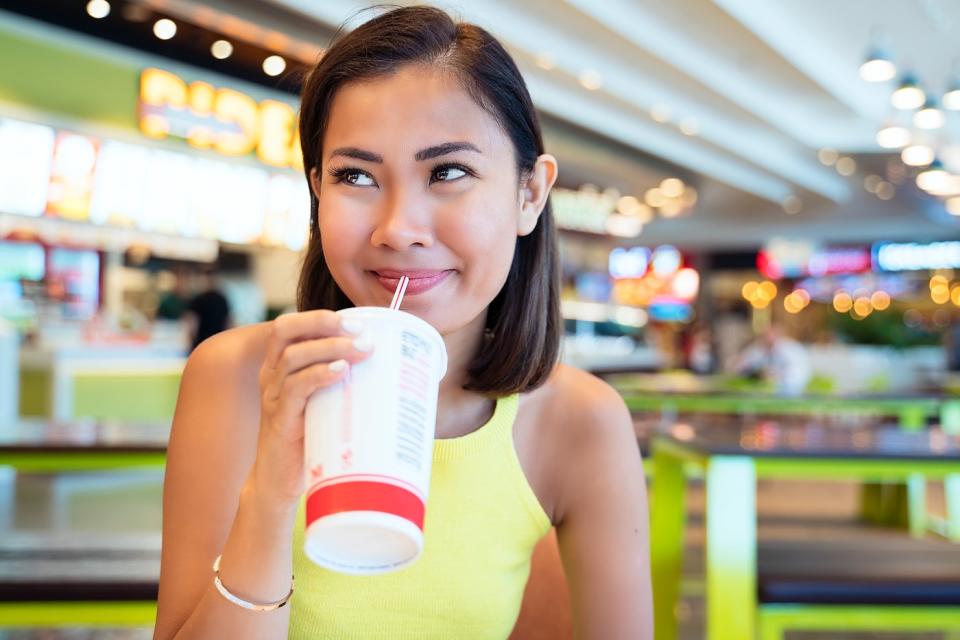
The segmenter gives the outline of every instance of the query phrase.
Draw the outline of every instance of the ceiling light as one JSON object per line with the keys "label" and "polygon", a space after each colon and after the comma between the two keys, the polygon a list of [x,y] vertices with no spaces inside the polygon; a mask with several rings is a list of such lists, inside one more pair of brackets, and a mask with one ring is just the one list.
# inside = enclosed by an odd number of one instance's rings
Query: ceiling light
{"label": "ceiling light", "polygon": [[102,19],[109,15],[111,7],[109,3],[105,0],[90,0],[86,6],[86,10],[89,16],[96,19]]}
{"label": "ceiling light", "polygon": [[275,55],[271,55],[264,60],[262,66],[264,73],[270,76],[276,76],[282,73],[286,67],[286,62],[281,56]]}
{"label": "ceiling light", "polygon": [[782,201],[782,207],[785,213],[792,215],[799,213],[802,209],[802,202],[800,198],[794,195],[790,195]]}
{"label": "ceiling light", "polygon": [[895,196],[895,187],[889,182],[884,181],[878,185],[876,192],[877,197],[882,200],[892,200]]}
{"label": "ceiling light", "polygon": [[927,100],[924,104],[922,109],[914,114],[913,119],[914,125],[921,129],[937,129],[942,127],[946,121],[943,112],[937,108],[936,103],[932,100]]}
{"label": "ceiling light", "polygon": [[609,234],[620,237],[635,237],[641,234],[643,229],[643,225],[642,221],[635,217],[618,214],[610,214],[606,220],[606,229]]}
{"label": "ceiling light", "polygon": [[841,157],[836,164],[836,171],[842,175],[848,176],[853,174],[856,170],[856,163],[851,157]]}
{"label": "ceiling light", "polygon": [[650,110],[650,115],[653,120],[660,123],[664,123],[668,121],[670,117],[670,110],[666,105],[660,104],[654,104]]}
{"label": "ceiling light", "polygon": [[225,59],[231,56],[233,52],[233,47],[231,43],[221,39],[214,42],[211,47],[211,52],[214,57],[218,59]]}
{"label": "ceiling light", "polygon": [[953,197],[948,199],[945,203],[946,209],[950,214],[956,216],[960,216],[960,197]]}
{"label": "ceiling light", "polygon": [[579,79],[580,84],[585,88],[592,91],[597,91],[602,85],[602,81],[600,75],[596,71],[588,70],[580,74]]}
{"label": "ceiling light", "polygon": [[860,75],[863,80],[870,82],[884,82],[890,80],[896,76],[896,66],[889,57],[882,51],[878,49],[874,49],[868,56],[867,60],[860,66]]}
{"label": "ceiling light", "polygon": [[168,40],[177,34],[177,23],[166,18],[162,18],[153,23],[153,34],[162,40]]}
{"label": "ceiling light", "polygon": [[680,122],[679,127],[682,133],[688,136],[693,136],[697,134],[699,130],[699,122],[694,118],[686,118]]}
{"label": "ceiling light", "polygon": [[174,37],[177,31],[177,24],[171,20],[165,18],[157,21],[153,27],[153,32],[157,38],[164,40],[168,40]]}
{"label": "ceiling light", "polygon": [[678,216],[685,210],[682,204],[676,200],[669,200],[662,205],[659,209],[660,215],[665,218],[673,218]]}
{"label": "ceiling light", "polygon": [[875,174],[871,174],[866,177],[864,181],[864,186],[867,191],[871,193],[876,193],[878,188],[884,181],[882,177]]}
{"label": "ceiling light", "polygon": [[949,174],[932,188],[927,189],[927,193],[934,196],[945,197],[960,196],[960,175]]}
{"label": "ceiling light", "polygon": [[899,86],[891,95],[891,102],[895,108],[905,110],[916,109],[923,105],[926,97],[924,91],[918,86],[915,76],[906,73],[903,77]]}
{"label": "ceiling light", "polygon": [[910,166],[925,166],[934,161],[934,153],[931,147],[924,145],[913,145],[904,148],[901,154],[901,158],[904,163]]}
{"label": "ceiling light", "polygon": [[879,130],[876,135],[877,144],[882,147],[892,149],[901,148],[911,143],[911,138],[910,131],[904,127],[900,126],[888,126]]}
{"label": "ceiling light", "polygon": [[682,195],[685,185],[680,179],[674,178],[667,178],[661,182],[660,189],[663,194],[669,198],[676,198]]}
{"label": "ceiling light", "polygon": [[633,216],[641,220],[645,224],[653,219],[653,213],[651,208],[647,205],[643,203],[637,198],[633,196],[624,196],[618,199],[617,210],[621,214]]}
{"label": "ceiling light", "polygon": [[645,202],[652,207],[659,207],[666,203],[667,199],[659,188],[652,188],[647,190],[644,197]]}
{"label": "ceiling light", "polygon": [[833,149],[827,148],[821,148],[818,153],[818,158],[821,163],[828,166],[833,165],[837,160],[839,156],[838,152]]}
{"label": "ceiling light", "polygon": [[929,167],[917,175],[916,182],[917,186],[925,191],[938,189],[945,185],[950,175],[943,167],[939,160],[934,160]]}
{"label": "ceiling light", "polygon": [[949,110],[960,110],[960,81],[953,83],[950,89],[946,92],[942,98],[942,102],[944,107]]}
{"label": "ceiling light", "polygon": [[556,63],[554,57],[548,53],[541,53],[535,57],[535,62],[538,67],[545,70],[551,70],[556,67]]}

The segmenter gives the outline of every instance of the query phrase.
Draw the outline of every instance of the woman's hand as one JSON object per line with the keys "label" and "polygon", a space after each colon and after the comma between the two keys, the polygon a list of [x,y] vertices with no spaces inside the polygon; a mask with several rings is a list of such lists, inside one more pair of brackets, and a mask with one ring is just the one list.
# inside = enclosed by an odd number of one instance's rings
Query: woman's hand
{"label": "woman's hand", "polygon": [[256,458],[247,484],[259,497],[280,506],[294,507],[305,490],[304,453],[304,413],[307,400],[317,390],[335,385],[345,376],[350,366],[369,357],[373,348],[373,340],[361,335],[363,327],[358,321],[343,318],[331,310],[317,310],[283,315],[271,322],[265,358],[259,373],[259,385],[261,396],[261,414]]}

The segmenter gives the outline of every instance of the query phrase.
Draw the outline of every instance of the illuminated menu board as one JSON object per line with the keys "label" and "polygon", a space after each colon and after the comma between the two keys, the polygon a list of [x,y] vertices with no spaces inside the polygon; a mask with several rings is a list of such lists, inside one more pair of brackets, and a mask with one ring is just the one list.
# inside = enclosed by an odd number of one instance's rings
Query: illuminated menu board
{"label": "illuminated menu board", "polygon": [[88,217],[99,143],[94,138],[67,132],[59,132],[56,138],[53,162],[47,192],[46,213],[69,220],[85,221]]}
{"label": "illuminated menu board", "polygon": [[92,137],[33,124],[0,118],[0,213],[50,217],[166,235],[300,249],[305,245],[309,223],[309,191],[304,177],[291,171],[277,172],[250,162],[233,162],[163,149]]}
{"label": "illuminated menu board", "polygon": [[46,209],[47,188],[51,174],[55,133],[51,127],[11,120],[0,119],[0,211],[15,214],[31,216],[41,216]]}
{"label": "illuminated menu board", "polygon": [[32,280],[41,280],[44,276],[45,267],[44,258],[44,249],[40,244],[21,242],[0,242],[0,281],[25,279]]}

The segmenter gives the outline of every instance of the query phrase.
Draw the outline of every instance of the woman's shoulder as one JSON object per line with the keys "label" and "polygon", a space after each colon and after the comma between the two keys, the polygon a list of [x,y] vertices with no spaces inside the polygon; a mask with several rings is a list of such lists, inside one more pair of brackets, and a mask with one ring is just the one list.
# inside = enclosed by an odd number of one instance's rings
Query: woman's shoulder
{"label": "woman's shoulder", "polygon": [[242,376],[257,375],[266,352],[270,323],[264,322],[232,328],[216,334],[205,340],[191,353],[187,363],[188,368],[218,368],[225,374],[234,374]]}
{"label": "woman's shoulder", "polygon": [[560,363],[542,386],[529,394],[525,400],[529,409],[525,423],[533,425],[530,434],[536,450],[558,460],[569,460],[570,455],[576,456],[585,444],[611,438],[622,441],[625,431],[633,432],[633,422],[626,404],[618,392],[606,382],[583,370]]}
{"label": "woman's shoulder", "polygon": [[632,419],[624,401],[617,391],[606,382],[581,369],[562,364],[557,366],[545,384],[530,394],[526,400],[532,406],[527,423],[532,426],[522,444],[524,468],[537,496],[555,524],[563,522],[571,510],[571,497],[579,491],[578,487],[595,474],[598,467],[616,463],[618,457],[630,448],[625,446],[636,440]]}
{"label": "woman's shoulder", "polygon": [[629,417],[629,412],[621,395],[607,382],[581,369],[560,363],[545,383],[545,392],[543,400],[544,411],[550,414],[553,423],[562,425],[565,432],[589,431],[601,428],[612,419],[622,421],[624,416]]}

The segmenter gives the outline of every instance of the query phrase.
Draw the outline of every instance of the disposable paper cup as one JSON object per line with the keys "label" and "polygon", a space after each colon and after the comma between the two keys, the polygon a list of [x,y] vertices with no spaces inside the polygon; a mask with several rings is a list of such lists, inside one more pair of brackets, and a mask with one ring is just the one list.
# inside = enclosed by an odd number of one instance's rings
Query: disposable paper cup
{"label": "disposable paper cup", "polygon": [[446,371],[447,355],[442,337],[430,324],[406,312],[377,307],[358,307],[338,311],[341,316],[359,321],[376,346],[370,358],[353,366],[346,379],[339,384],[314,393],[307,402],[305,414],[305,448],[307,481],[305,553],[313,562],[328,569],[351,574],[376,574],[400,569],[418,559],[423,547],[423,525],[431,470],[439,383]]}

